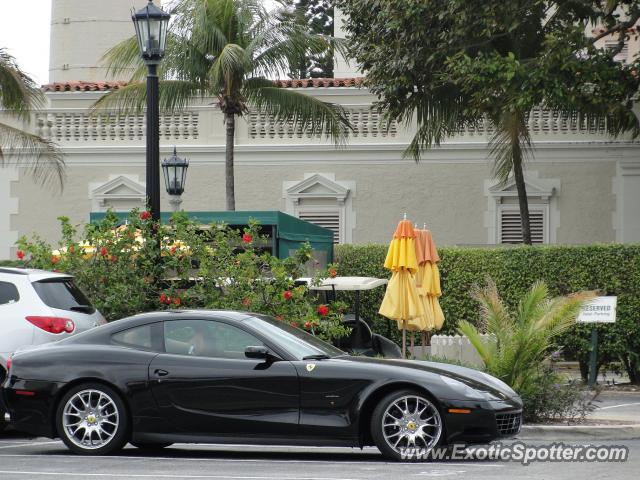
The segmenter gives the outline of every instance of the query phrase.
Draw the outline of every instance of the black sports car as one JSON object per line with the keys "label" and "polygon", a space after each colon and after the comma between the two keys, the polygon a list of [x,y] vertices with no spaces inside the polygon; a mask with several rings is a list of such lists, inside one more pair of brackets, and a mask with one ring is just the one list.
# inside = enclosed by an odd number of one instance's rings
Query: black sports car
{"label": "black sports car", "polygon": [[300,330],[266,316],[239,312],[186,310],[145,314],[114,322],[61,341],[15,354],[0,395],[10,416],[10,423],[18,430],[46,437],[60,437],[72,451],[83,454],[106,454],[122,448],[128,441],[141,448],[161,448],[176,442],[196,442],[356,446],[376,445],[386,457],[401,459],[407,447],[427,450],[437,445],[484,443],[520,430],[522,401],[506,384],[482,372],[446,364],[349,356],[340,350]]}

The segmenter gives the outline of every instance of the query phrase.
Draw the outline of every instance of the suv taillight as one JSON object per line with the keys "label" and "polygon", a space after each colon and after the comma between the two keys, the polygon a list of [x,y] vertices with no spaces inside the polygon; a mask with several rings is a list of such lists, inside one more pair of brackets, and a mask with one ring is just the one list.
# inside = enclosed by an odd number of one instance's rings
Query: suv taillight
{"label": "suv taillight", "polygon": [[70,319],[61,317],[41,316],[27,316],[26,319],[31,323],[37,327],[50,333],[59,334],[63,332],[72,333],[75,328],[74,322]]}
{"label": "suv taillight", "polygon": [[12,363],[12,359],[10,355],[6,362],[6,368],[7,374],[9,374],[11,367]]}

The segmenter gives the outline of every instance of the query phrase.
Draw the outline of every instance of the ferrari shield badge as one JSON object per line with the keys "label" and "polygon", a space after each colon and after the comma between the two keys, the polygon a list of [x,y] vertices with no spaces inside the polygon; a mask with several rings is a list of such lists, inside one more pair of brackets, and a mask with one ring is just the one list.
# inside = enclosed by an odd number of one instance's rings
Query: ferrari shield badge
{"label": "ferrari shield badge", "polygon": [[316,366],[317,365],[313,363],[309,363],[307,364],[306,365],[306,369],[308,372],[312,372],[315,368]]}

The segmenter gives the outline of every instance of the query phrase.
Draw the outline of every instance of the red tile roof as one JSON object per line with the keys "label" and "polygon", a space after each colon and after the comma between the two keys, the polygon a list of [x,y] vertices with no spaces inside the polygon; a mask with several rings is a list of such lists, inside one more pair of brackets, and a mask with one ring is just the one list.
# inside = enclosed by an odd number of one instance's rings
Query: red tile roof
{"label": "red tile roof", "polygon": [[67,82],[47,84],[42,86],[43,91],[48,92],[79,92],[102,91],[116,90],[127,85],[127,82],[120,81],[110,82],[106,81],[100,82],[71,81]]}
{"label": "red tile roof", "polygon": [[[361,87],[364,82],[364,77],[358,77],[354,78],[331,78],[274,80],[275,84],[282,88],[317,88],[340,87]],[[116,90],[127,85],[127,82],[119,81],[111,82],[107,81],[99,82],[71,81],[67,82],[47,84],[42,86],[43,91],[48,92],[78,92],[105,91]]]}

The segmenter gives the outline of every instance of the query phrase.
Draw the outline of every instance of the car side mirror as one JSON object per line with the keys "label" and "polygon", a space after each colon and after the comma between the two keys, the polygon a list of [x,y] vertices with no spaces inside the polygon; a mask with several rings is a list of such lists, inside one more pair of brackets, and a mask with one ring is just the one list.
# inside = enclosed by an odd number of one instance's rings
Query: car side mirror
{"label": "car side mirror", "polygon": [[253,359],[268,359],[270,355],[268,348],[264,346],[247,346],[245,350],[245,357]]}

